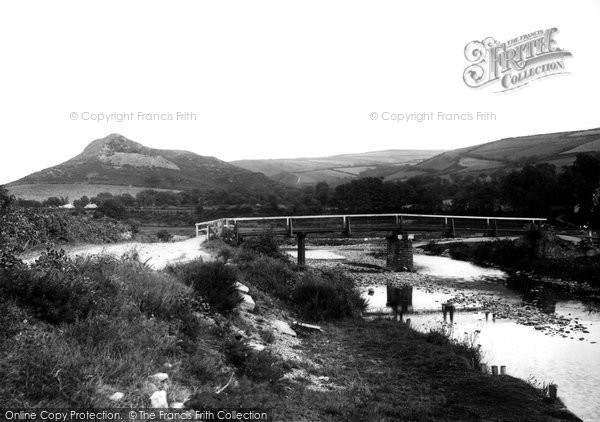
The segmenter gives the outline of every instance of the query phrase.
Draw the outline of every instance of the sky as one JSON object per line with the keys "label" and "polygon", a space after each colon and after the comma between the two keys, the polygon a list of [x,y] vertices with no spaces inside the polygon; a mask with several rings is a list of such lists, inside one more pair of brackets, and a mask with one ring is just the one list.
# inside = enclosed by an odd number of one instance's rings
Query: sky
{"label": "sky", "polygon": [[[561,1],[541,0],[488,2],[435,0],[413,1],[151,1],[30,1],[0,2],[0,145],[0,183],[6,183],[77,156],[90,141],[116,132],[152,148],[181,149],[226,160],[318,156],[389,149],[452,149],[512,136],[600,127],[597,103],[600,93],[598,41],[600,37],[600,0]],[[468,42],[491,37],[503,42],[537,30],[556,27],[555,44],[573,54],[564,60],[566,73],[532,82],[523,88],[499,93],[500,84],[474,89],[463,83],[463,70],[469,65],[463,53]],[[392,115],[434,112],[435,119],[421,122],[391,120]],[[439,120],[440,114],[472,114],[473,120]],[[115,113],[130,117],[122,122],[98,119]],[[476,120],[477,113],[494,113],[492,120]]]}

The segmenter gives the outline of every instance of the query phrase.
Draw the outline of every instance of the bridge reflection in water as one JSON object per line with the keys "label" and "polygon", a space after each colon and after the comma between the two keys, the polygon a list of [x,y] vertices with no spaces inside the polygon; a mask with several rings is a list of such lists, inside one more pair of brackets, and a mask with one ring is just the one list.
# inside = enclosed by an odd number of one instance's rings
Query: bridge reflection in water
{"label": "bridge reflection in water", "polygon": [[391,307],[395,318],[403,320],[403,315],[413,311],[412,297],[413,293],[413,286],[407,286],[399,288],[387,285],[387,297],[386,306]]}

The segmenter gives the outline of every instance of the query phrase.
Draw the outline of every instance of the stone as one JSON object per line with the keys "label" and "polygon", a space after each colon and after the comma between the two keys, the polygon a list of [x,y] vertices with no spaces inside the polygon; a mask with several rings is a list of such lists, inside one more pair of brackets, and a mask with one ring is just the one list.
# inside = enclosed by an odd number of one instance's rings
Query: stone
{"label": "stone", "polygon": [[170,407],[174,409],[183,409],[184,407],[184,403],[180,402],[173,402]]}
{"label": "stone", "polygon": [[240,309],[245,310],[249,312],[252,312],[255,308],[256,305],[254,301],[250,295],[243,293],[240,292],[242,296],[242,301],[240,305]]}
{"label": "stone", "polygon": [[168,408],[167,396],[167,392],[162,390],[154,392],[150,398],[151,402],[151,407],[154,408]]}
{"label": "stone", "polygon": [[293,322],[293,327],[297,330],[313,331],[322,332],[322,331],[321,327],[315,325],[307,324],[299,322]]}
{"label": "stone", "polygon": [[259,343],[253,342],[248,342],[248,346],[254,350],[258,352],[263,351],[266,347],[266,346]]}
{"label": "stone", "polygon": [[246,294],[249,292],[249,288],[243,284],[239,282],[236,282],[234,285],[235,288],[239,291]]}
{"label": "stone", "polygon": [[119,392],[115,392],[114,394],[109,397],[109,400],[114,401],[119,401],[124,397],[124,393]]}
{"label": "stone", "polygon": [[150,376],[150,380],[151,379],[156,382],[163,382],[167,380],[168,380],[169,377],[167,373],[160,373],[160,372]]}
{"label": "stone", "polygon": [[289,335],[295,337],[298,335],[296,333],[286,322],[278,320],[276,320],[271,322],[271,326],[276,330],[284,334]]}

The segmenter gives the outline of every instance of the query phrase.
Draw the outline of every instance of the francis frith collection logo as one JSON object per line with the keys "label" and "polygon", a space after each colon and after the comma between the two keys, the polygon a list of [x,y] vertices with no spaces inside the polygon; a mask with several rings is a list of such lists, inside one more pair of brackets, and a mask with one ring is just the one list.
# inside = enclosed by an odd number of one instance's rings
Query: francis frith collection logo
{"label": "francis frith collection logo", "polygon": [[558,47],[555,38],[558,28],[551,28],[522,35],[505,42],[500,42],[491,37],[487,37],[481,41],[473,41],[467,44],[464,51],[465,57],[470,63],[463,72],[463,78],[466,85],[472,88],[479,88],[497,83],[501,86],[498,92],[506,91],[522,87],[533,81],[554,75],[566,73],[564,59],[572,55],[571,53]]}

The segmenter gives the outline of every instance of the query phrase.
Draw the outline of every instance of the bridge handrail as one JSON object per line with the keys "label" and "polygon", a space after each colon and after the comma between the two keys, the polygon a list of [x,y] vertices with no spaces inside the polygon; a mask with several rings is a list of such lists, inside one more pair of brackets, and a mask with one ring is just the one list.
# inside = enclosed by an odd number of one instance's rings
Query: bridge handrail
{"label": "bridge handrail", "polygon": [[474,216],[446,215],[440,215],[398,213],[386,213],[384,214],[345,214],[325,215],[283,216],[261,217],[240,217],[221,219],[219,220],[238,221],[255,221],[272,220],[295,219],[307,219],[330,218],[337,218],[360,217],[364,218],[371,217],[418,217],[441,218],[468,219],[495,220],[524,221],[547,221],[547,218],[531,217],[516,217]]}
{"label": "bridge handrail", "polygon": [[489,223],[490,220],[495,221],[527,221],[533,223],[547,221],[547,218],[531,217],[505,217],[483,216],[445,215],[435,214],[437,215],[423,214],[395,213],[386,213],[384,214],[345,214],[323,215],[283,216],[257,217],[246,217],[224,218],[217,219],[196,223],[196,236],[199,236],[200,231],[206,231],[207,238],[210,238],[211,230],[219,232],[225,227],[238,222],[249,221],[264,221],[285,220],[287,225],[290,225],[291,220],[326,219],[324,218],[335,219],[342,219],[344,223],[352,218],[388,217],[427,218],[445,219],[447,224],[447,219],[456,220],[485,220]]}

